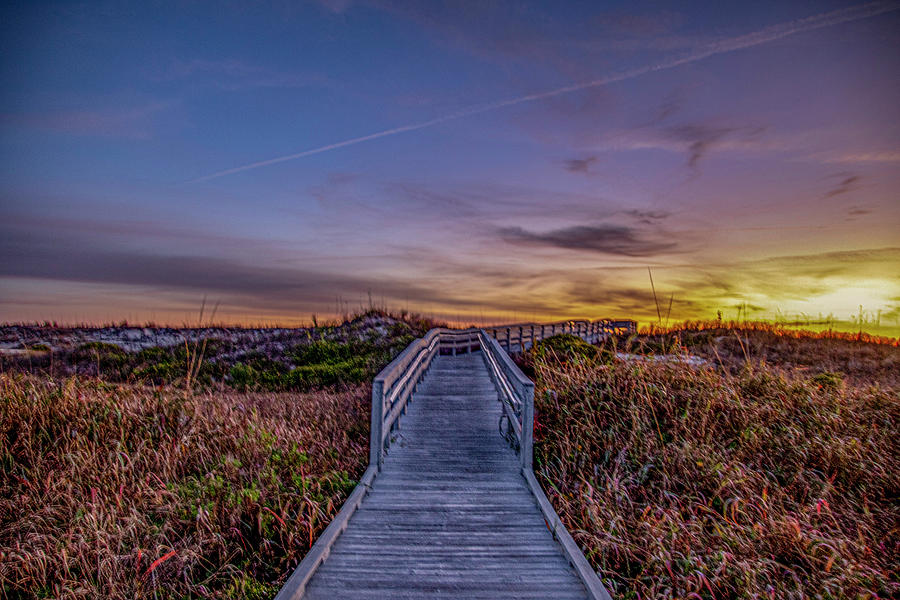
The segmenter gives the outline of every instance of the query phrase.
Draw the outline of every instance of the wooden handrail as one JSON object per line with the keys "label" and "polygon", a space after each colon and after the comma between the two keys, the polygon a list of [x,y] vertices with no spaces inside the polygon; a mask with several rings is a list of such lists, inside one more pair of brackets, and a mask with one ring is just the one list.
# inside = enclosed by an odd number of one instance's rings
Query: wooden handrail
{"label": "wooden handrail", "polygon": [[637,321],[629,320],[619,320],[601,319],[595,321],[583,320],[573,320],[546,324],[536,323],[526,323],[494,326],[483,329],[497,340],[502,348],[508,352],[519,352],[548,337],[565,333],[578,336],[590,343],[595,343],[607,335],[618,335],[635,333],[637,329]]}
{"label": "wooden handrail", "polygon": [[369,467],[348,500],[277,595],[275,600],[295,600],[301,597],[314,572],[327,557],[333,545],[372,486],[383,465],[384,455],[393,429],[435,357],[440,353],[458,354],[480,350],[503,403],[504,414],[509,420],[520,458],[522,474],[537,500],[546,522],[584,583],[592,599],[606,600],[610,597],[558,517],[535,479],[532,468],[534,411],[534,383],[523,374],[509,356],[514,344],[520,351],[550,336],[562,333],[572,333],[593,344],[604,334],[637,330],[635,321],[570,321],[547,324],[524,323],[480,329],[474,328],[459,330],[436,328],[414,341],[373,379]]}

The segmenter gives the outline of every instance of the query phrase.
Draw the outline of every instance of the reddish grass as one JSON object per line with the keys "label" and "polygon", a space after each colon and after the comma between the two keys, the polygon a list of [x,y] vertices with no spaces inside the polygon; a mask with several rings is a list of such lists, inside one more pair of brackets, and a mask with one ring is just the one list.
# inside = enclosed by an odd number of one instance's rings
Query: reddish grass
{"label": "reddish grass", "polygon": [[666,327],[654,324],[641,328],[640,334],[649,336],[684,332],[693,332],[717,330],[772,333],[784,338],[791,338],[813,340],[839,340],[896,346],[900,346],[900,338],[874,335],[862,331],[856,332],[839,331],[830,329],[817,332],[780,324],[775,322],[759,321],[744,321],[698,320],[679,323]]}
{"label": "reddish grass", "polygon": [[838,332],[813,332],[780,330],[768,324],[740,324],[741,328],[716,327],[704,329],[691,327],[646,334],[618,342],[619,347],[640,353],[681,352],[687,351],[724,367],[735,375],[749,365],[774,365],[811,376],[826,373],[836,373],[855,385],[865,386],[871,384],[900,388],[900,347],[893,338],[880,338],[876,341],[866,341],[866,333],[860,341],[856,334],[850,335]]}
{"label": "reddish grass", "polygon": [[[734,371],[714,363],[701,369],[673,362],[591,360],[586,353],[534,352],[526,363],[536,376],[536,470],[556,509],[616,598],[887,598],[900,596],[900,443],[900,387],[893,387],[893,378],[846,381],[838,375],[811,375],[810,371],[753,361]],[[832,340],[810,340],[811,344],[830,344]],[[864,349],[858,359],[864,363],[869,351]]]}
{"label": "reddish grass", "polygon": [[4,598],[182,598],[186,597],[271,598],[339,508],[364,469],[367,458],[369,388],[363,385],[340,392],[247,394],[229,393],[188,394],[172,389],[154,389],[73,378],[60,381],[30,375],[0,374],[0,589]]}

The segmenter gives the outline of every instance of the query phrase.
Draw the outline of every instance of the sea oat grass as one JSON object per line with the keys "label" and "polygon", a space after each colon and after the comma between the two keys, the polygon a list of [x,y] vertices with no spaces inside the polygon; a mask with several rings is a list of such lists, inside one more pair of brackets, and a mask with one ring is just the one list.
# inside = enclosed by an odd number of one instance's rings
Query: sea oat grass
{"label": "sea oat grass", "polygon": [[258,394],[218,393],[191,394],[177,389],[108,384],[94,379],[73,378],[62,380],[24,374],[0,374],[0,589],[4,598],[96,598],[271,597],[334,515],[364,469],[367,453],[369,390],[365,385],[338,392]]}
{"label": "sea oat grass", "polygon": [[705,367],[638,359],[607,364],[567,360],[546,352],[525,361],[536,377],[535,463],[539,478],[565,523],[617,598],[885,598],[900,595],[900,443],[900,399],[896,389],[877,379],[849,384],[837,375],[815,376],[804,370],[777,368],[758,361],[734,372],[711,363]]}

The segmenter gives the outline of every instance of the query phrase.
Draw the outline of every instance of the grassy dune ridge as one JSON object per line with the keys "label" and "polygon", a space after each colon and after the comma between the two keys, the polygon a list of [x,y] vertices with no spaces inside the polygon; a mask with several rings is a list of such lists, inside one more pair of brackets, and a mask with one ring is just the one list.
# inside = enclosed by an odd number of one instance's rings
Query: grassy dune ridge
{"label": "grassy dune ridge", "polygon": [[40,375],[0,373],[0,459],[3,477],[0,481],[0,584],[4,598],[181,598],[185,597],[270,598],[337,511],[365,468],[368,444],[369,386],[302,394],[272,393],[187,393],[169,388],[158,389],[79,378],[53,380]]}
{"label": "grassy dune ridge", "polygon": [[[878,348],[845,340],[766,340],[746,332],[722,331],[689,342],[692,351],[704,350],[711,362],[703,366],[633,357],[625,361],[612,359],[612,348],[597,350],[575,339],[552,340],[523,357],[522,366],[536,378],[535,470],[555,507],[615,596],[624,598],[885,598],[900,595],[900,471],[900,444],[900,401],[894,368],[900,349],[886,345]],[[617,350],[685,353],[684,332],[619,342]],[[777,367],[750,353],[764,347],[791,358]],[[813,366],[820,354],[829,369],[843,368],[855,377]],[[743,347],[737,360],[732,345]]]}

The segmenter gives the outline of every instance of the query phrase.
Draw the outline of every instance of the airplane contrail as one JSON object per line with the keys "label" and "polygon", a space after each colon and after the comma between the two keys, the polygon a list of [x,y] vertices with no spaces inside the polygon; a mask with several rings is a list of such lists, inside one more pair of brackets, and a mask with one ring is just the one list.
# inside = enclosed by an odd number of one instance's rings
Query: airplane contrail
{"label": "airplane contrail", "polygon": [[249,170],[318,154],[364,142],[430,127],[443,123],[516,105],[610,84],[635,78],[650,73],[670,69],[710,57],[771,42],[796,34],[872,17],[900,9],[900,2],[890,1],[886,2],[873,2],[774,25],[743,35],[714,42],[688,55],[629,70],[597,79],[550,90],[470,107],[428,120],[401,126],[291,154],[234,167],[194,179],[191,183],[201,182]]}

